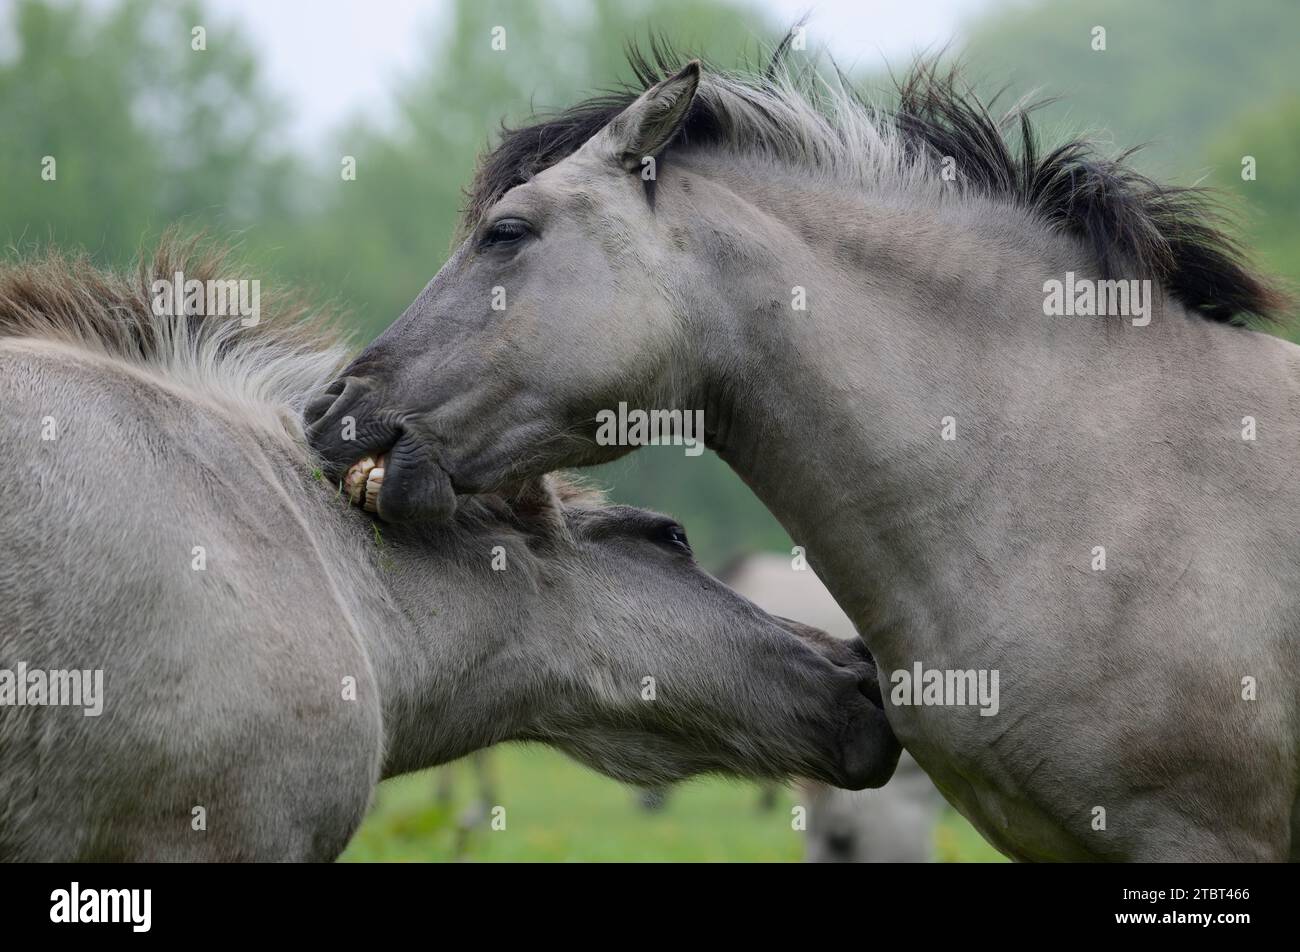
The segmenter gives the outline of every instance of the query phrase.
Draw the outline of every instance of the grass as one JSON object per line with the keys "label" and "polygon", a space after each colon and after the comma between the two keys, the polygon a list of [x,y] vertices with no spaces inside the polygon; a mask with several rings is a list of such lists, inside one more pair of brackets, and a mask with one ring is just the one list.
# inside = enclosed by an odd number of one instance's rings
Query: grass
{"label": "grass", "polygon": [[[718,779],[698,780],[675,788],[661,811],[648,813],[639,806],[635,791],[600,776],[545,748],[508,745],[491,752],[498,800],[504,809],[504,829],[492,830],[485,821],[463,833],[458,822],[476,792],[469,766],[455,765],[453,802],[443,807],[437,803],[435,771],[427,771],[381,784],[369,816],[340,860],[350,862],[419,862],[461,859],[486,862],[621,861],[674,862],[797,862],[803,857],[802,833],[792,830],[792,809],[796,802],[795,790],[780,789],[773,809],[760,810],[760,792],[754,785]],[[935,832],[935,858],[944,861],[989,861],[1002,859],[964,820],[949,810]]]}

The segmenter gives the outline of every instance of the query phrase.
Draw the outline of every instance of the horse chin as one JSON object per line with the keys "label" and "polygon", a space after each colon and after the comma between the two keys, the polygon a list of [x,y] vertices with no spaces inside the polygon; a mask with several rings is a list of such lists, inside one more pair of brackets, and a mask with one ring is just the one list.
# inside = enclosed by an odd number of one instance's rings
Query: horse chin
{"label": "horse chin", "polygon": [[447,469],[443,465],[436,447],[432,446],[415,433],[406,431],[388,451],[383,482],[376,501],[376,514],[387,523],[427,522],[448,523],[457,511],[457,490]]}
{"label": "horse chin", "polygon": [[894,775],[902,750],[901,743],[893,732],[882,709],[867,701],[853,719],[840,744],[840,755],[835,766],[836,777],[831,781],[834,786],[850,790],[873,789],[883,786]]}
{"label": "horse chin", "polygon": [[344,476],[342,486],[350,502],[388,522],[429,521],[448,522],[456,512],[457,500],[450,478],[440,466],[430,465],[415,472],[408,468],[398,468],[394,449],[386,453],[363,456],[350,466]]}

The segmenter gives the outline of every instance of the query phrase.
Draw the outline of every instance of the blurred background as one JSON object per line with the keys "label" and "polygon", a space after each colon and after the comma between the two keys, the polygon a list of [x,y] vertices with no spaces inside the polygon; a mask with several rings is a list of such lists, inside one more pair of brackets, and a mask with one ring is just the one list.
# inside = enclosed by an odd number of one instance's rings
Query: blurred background
{"label": "blurred background", "polygon": [[[963,59],[977,88],[1014,97],[1033,91],[1060,99],[1040,114],[1046,138],[1088,130],[1117,148],[1146,143],[1135,164],[1167,181],[1223,188],[1262,264],[1293,282],[1300,276],[1300,5],[1291,0],[1185,3],[1174,0],[890,0],[553,0],[525,4],[508,0],[280,0],[0,0],[0,236],[8,256],[32,253],[48,243],[84,249],[104,265],[126,265],[172,224],[238,244],[262,281],[293,283],[345,311],[360,345],[399,315],[445,260],[476,157],[500,128],[628,78],[623,45],[658,34],[722,67],[755,61],[806,11],[809,54],[824,51],[866,88],[888,99],[889,77],[925,51]],[[790,822],[806,791],[765,791],[709,779],[662,796],[641,797],[545,751],[504,747],[482,762],[389,782],[345,859],[604,860],[798,860],[806,839]],[[648,448],[594,474],[616,499],[673,513],[686,525],[702,564],[718,572],[759,551],[790,554],[791,541],[744,486],[710,453],[694,459],[668,447]],[[942,810],[928,840],[932,860],[984,860],[997,856],[951,811]],[[493,804],[508,805],[505,831],[484,822]],[[58,161],[55,181],[40,177],[45,155]],[[1094,26],[1106,27],[1106,51],[1092,50]],[[355,180],[340,175],[345,155],[355,158]],[[496,26],[505,27],[505,50],[492,48]],[[1255,178],[1242,178],[1244,157],[1254,157]]]}

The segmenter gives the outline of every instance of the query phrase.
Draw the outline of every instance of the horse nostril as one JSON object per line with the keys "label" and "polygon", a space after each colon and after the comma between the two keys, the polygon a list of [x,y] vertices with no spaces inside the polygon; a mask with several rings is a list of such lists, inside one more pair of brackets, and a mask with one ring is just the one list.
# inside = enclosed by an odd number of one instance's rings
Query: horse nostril
{"label": "horse nostril", "polygon": [[349,402],[354,402],[364,387],[359,379],[350,376],[337,378],[316,396],[309,401],[304,411],[304,421],[309,428],[321,421],[331,410],[345,409]]}
{"label": "horse nostril", "polygon": [[317,423],[329,410],[344,391],[346,384],[346,379],[337,379],[318,395],[314,397],[309,401],[304,410],[304,421],[306,426],[310,427]]}

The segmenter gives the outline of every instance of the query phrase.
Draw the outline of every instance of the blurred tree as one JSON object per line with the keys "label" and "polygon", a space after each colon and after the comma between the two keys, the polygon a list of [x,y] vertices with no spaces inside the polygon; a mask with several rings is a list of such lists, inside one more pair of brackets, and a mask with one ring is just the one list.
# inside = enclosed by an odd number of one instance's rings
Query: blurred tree
{"label": "blurred tree", "polygon": [[[277,108],[261,87],[251,50],[239,32],[204,16],[198,2],[167,3],[162,0],[122,0],[112,7],[20,0],[10,14],[16,54],[0,64],[0,182],[4,183],[4,200],[0,207],[0,235],[6,243],[80,245],[109,261],[127,261],[143,243],[179,219],[220,232],[284,212],[292,159],[274,146]],[[205,25],[207,50],[192,50],[192,27]],[[54,157],[54,180],[42,179],[43,158]]]}
{"label": "blurred tree", "polygon": [[[1293,280],[1300,274],[1300,100],[1295,94],[1294,39],[1300,32],[1300,5],[1290,0],[1262,0],[1249,4],[1201,4],[1193,11],[1177,0],[1151,0],[1138,4],[1122,0],[1066,0],[1056,3],[1004,6],[970,25],[961,55],[974,82],[990,92],[1009,82],[1007,98],[1028,93],[1061,97],[1040,113],[1046,140],[1090,130],[1112,140],[1115,149],[1144,145],[1132,161],[1159,179],[1186,184],[1207,184],[1228,189],[1226,205],[1239,217],[1246,245],[1265,267]],[[1257,180],[1242,180],[1242,158],[1250,154],[1257,159]],[[1095,50],[1095,28],[1104,27],[1105,50]]]}

